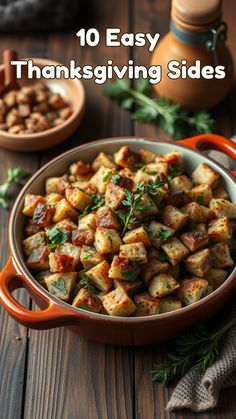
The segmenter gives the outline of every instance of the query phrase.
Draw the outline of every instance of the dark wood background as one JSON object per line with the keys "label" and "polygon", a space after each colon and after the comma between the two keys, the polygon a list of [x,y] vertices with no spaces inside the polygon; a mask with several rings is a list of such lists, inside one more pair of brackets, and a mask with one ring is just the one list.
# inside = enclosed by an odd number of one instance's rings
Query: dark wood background
{"label": "dark wood background", "polygon": [[[200,419],[216,418],[236,419],[236,388],[222,391],[218,407],[211,412],[196,415],[188,411],[173,413],[164,412],[165,406],[172,392],[172,387],[164,390],[160,384],[152,383],[150,373],[153,364],[165,359],[168,352],[175,349],[172,343],[168,343],[145,347],[117,347],[95,343],[79,337],[64,329],[41,331],[28,330],[11,319],[1,307],[0,344],[0,417],[4,419],[108,419],[150,419],[155,418],[178,419],[182,418],[191,419],[196,416]],[[42,153],[20,153],[0,150],[0,181],[4,181],[8,166],[20,166],[32,173],[47,161],[61,152],[86,141],[113,136],[132,135],[169,138],[157,125],[140,125],[131,121],[129,113],[120,109],[102,94],[102,87],[91,81],[85,83],[87,98],[86,114],[81,126],[75,135],[60,146]],[[149,64],[150,54],[145,48],[111,48],[105,47],[103,38],[98,48],[85,47],[81,48],[73,30],[65,33],[18,35],[1,35],[1,53],[4,48],[15,48],[21,57],[45,57],[67,64],[69,59],[76,59],[77,64],[101,65],[109,58],[119,65],[124,65],[130,57],[134,58],[137,64]],[[112,0],[106,1],[86,0],[77,27],[96,27],[102,35],[106,27],[120,27],[123,32],[158,32],[164,35],[168,30],[170,0]],[[229,137],[235,133],[235,94],[232,89],[230,96],[214,111],[217,132]],[[224,0],[224,18],[229,24],[229,45],[236,61],[236,27],[235,23],[236,5],[235,0]],[[9,253],[7,238],[7,229],[9,213],[0,208],[1,224],[0,246],[1,256],[1,266],[5,266]],[[27,307],[35,308],[26,293],[21,289],[16,295],[19,301]],[[17,195],[17,188],[11,187],[11,203]]]}

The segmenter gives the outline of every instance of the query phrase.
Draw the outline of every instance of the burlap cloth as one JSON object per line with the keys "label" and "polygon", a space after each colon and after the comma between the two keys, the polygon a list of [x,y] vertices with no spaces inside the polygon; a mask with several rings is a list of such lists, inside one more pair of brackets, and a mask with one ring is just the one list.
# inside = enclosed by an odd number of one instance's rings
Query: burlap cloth
{"label": "burlap cloth", "polygon": [[[219,393],[221,389],[231,387],[236,385],[236,325],[228,333],[224,342],[223,343],[221,352],[214,363],[208,368],[204,374],[191,370],[178,382],[167,405],[166,409],[170,411],[176,409],[188,408],[196,412],[204,411],[209,409],[213,409],[217,404]],[[206,154],[218,161],[225,167],[235,170],[235,164],[225,155],[216,151],[211,151]],[[236,314],[236,309],[235,302],[232,300],[232,307],[230,312],[219,327],[222,326],[232,319]],[[236,137],[231,139],[236,143]]]}

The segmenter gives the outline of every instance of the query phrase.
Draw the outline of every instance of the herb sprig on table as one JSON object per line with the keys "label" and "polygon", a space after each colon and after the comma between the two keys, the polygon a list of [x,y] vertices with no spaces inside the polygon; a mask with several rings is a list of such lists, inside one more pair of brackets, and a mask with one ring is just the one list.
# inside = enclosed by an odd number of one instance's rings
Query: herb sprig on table
{"label": "herb sprig on table", "polygon": [[7,177],[6,181],[1,185],[0,186],[0,204],[4,209],[8,209],[8,204],[5,198],[8,196],[8,191],[11,184],[14,183],[20,186],[22,186],[25,184],[26,180],[21,178],[28,176],[28,173],[20,168],[8,168]]}
{"label": "herb sprig on table", "polygon": [[194,329],[177,340],[177,349],[176,354],[168,354],[169,360],[155,366],[152,372],[152,380],[161,382],[164,387],[168,385],[172,381],[177,378],[183,377],[186,372],[190,369],[193,369],[199,372],[204,373],[208,367],[212,364],[219,353],[220,345],[223,339],[230,328],[236,325],[236,316],[232,320],[216,332],[208,332],[205,324],[199,323]]}
{"label": "herb sprig on table", "polygon": [[121,79],[111,83],[104,88],[104,93],[116,100],[119,105],[125,109],[131,110],[135,107],[136,109],[133,114],[132,118],[142,123],[154,121],[158,122],[164,131],[170,135],[176,140],[186,137],[189,129],[193,129],[201,133],[209,133],[213,131],[214,122],[210,114],[204,110],[198,111],[191,113],[187,110],[180,108],[178,104],[168,102],[164,96],[157,99],[151,97],[151,90],[149,81],[146,79],[139,79],[136,90],[131,87],[131,82],[125,79]]}

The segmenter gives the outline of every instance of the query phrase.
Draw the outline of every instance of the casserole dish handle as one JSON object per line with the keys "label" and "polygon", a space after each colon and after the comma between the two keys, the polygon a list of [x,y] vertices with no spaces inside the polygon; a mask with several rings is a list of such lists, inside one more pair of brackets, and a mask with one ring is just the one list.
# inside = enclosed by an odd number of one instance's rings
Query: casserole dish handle
{"label": "casserole dish handle", "polygon": [[[16,270],[11,256],[0,275],[0,301],[3,306],[14,319],[25,326],[35,329],[46,329],[72,324],[74,316],[66,307],[61,307],[48,297],[44,295],[39,291],[31,286],[30,282],[24,277],[18,274]],[[16,301],[11,292],[19,288],[25,288],[33,297],[33,298],[42,309],[39,311],[33,311],[26,308]]]}
{"label": "casserole dish handle", "polygon": [[[190,148],[194,150],[201,151],[209,149],[214,149],[220,151],[224,153],[230,157],[236,162],[236,144],[231,141],[225,137],[215,134],[204,134],[192,137],[182,140],[176,142]],[[235,176],[236,176],[236,171],[229,171]]]}

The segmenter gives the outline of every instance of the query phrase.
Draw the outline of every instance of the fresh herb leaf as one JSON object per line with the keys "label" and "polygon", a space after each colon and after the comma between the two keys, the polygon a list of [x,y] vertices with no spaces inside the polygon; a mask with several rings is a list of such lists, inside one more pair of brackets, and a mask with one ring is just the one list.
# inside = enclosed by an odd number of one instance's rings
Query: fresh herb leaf
{"label": "fresh herb leaf", "polygon": [[168,354],[169,360],[154,366],[152,373],[152,380],[161,382],[164,387],[166,386],[177,377],[182,377],[190,368],[199,372],[204,373],[208,367],[212,364],[219,353],[220,345],[227,332],[236,324],[236,316],[228,322],[222,328],[215,332],[210,332],[208,331],[205,323],[197,324],[192,331],[184,335],[176,341],[177,351],[176,349],[176,354]]}
{"label": "fresh herb leaf", "polygon": [[86,206],[83,211],[78,217],[79,220],[83,217],[87,215],[88,215],[89,211],[89,206]]}
{"label": "fresh herb leaf", "polygon": [[160,228],[159,230],[158,228],[158,232],[160,239],[164,241],[168,239],[171,235],[171,230],[167,229]]}
{"label": "fresh herb leaf", "polygon": [[128,278],[130,282],[135,282],[137,277],[138,273],[135,269],[131,270],[125,270],[121,272],[122,277],[127,278]]}
{"label": "fresh herb leaf", "polygon": [[92,253],[91,254],[88,248],[87,250],[84,251],[87,253],[85,256],[84,255],[82,259],[84,260],[94,255]]}
{"label": "fresh herb leaf", "polygon": [[52,241],[53,246],[49,245],[47,245],[51,248],[62,245],[62,244],[66,242],[68,238],[68,231],[64,229],[61,230],[56,227],[54,227],[49,231],[48,236],[50,241]]}
{"label": "fresh herb leaf", "polygon": [[83,272],[82,273],[82,278],[77,285],[77,286],[80,286],[85,285],[85,288],[88,288],[86,289],[94,294],[98,294],[99,292],[96,287],[92,285],[89,281],[90,281],[89,277]]}
{"label": "fresh herb leaf", "polygon": [[113,242],[111,237],[109,236],[108,235],[108,239],[110,243],[109,251],[111,251],[113,248]]}
{"label": "fresh herb leaf", "polygon": [[90,209],[93,211],[99,208],[103,205],[104,205],[105,201],[105,198],[100,196],[92,195],[93,202],[94,206]]}
{"label": "fresh herb leaf", "polygon": [[107,173],[103,178],[103,182],[105,183],[109,178],[109,177],[112,173],[112,171],[108,171]]}
{"label": "fresh herb leaf", "polygon": [[95,228],[89,223],[86,225],[91,229],[95,231]]}
{"label": "fresh herb leaf", "polygon": [[8,193],[9,188],[12,183],[16,183],[17,185],[22,186],[27,182],[23,179],[19,178],[28,176],[28,173],[20,168],[8,168],[8,170],[6,182],[1,185],[0,186],[0,204],[4,209],[8,209],[8,205],[6,200],[3,198],[6,198]]}
{"label": "fresh herb leaf", "polygon": [[173,178],[181,175],[182,173],[179,167],[179,165],[169,165],[168,167],[168,171],[169,175],[168,176],[168,180],[172,180]]}
{"label": "fresh herb leaf", "polygon": [[155,171],[151,171],[145,170],[146,173],[150,175],[154,175],[158,173]]}
{"label": "fresh herb leaf", "polygon": [[52,284],[55,288],[57,288],[59,292],[60,292],[64,295],[67,295],[67,292],[65,288],[65,280],[61,277],[59,277],[58,281],[53,281]]}
{"label": "fresh herb leaf", "polygon": [[153,99],[151,96],[150,82],[146,79],[139,79],[137,90],[132,89],[130,81],[123,79],[111,83],[104,88],[104,93],[114,99],[121,106],[126,109],[132,109],[133,105],[136,105],[136,110],[132,116],[132,118],[142,123],[154,121],[159,123],[163,130],[176,139],[186,138],[189,129],[194,129],[201,133],[209,133],[213,131],[214,122],[211,116],[207,111],[203,110],[192,113],[186,110],[180,108],[178,104],[170,102],[164,97],[160,97],[159,99]]}
{"label": "fresh herb leaf", "polygon": [[114,174],[116,175],[113,175],[110,182],[114,184],[118,184],[119,181],[121,177],[119,174]]}
{"label": "fresh herb leaf", "polygon": [[136,163],[135,166],[136,167],[140,169],[141,171],[145,171],[146,167],[146,165],[142,163]]}

